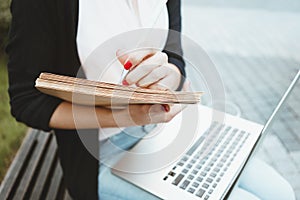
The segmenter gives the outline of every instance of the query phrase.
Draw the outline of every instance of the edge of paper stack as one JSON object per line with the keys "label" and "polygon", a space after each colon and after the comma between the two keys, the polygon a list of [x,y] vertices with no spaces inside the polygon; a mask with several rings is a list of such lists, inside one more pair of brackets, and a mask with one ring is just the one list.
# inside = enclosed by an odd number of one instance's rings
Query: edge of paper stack
{"label": "edge of paper stack", "polygon": [[35,86],[38,90],[46,94],[57,97],[70,102],[78,104],[87,105],[106,106],[115,105],[142,104],[195,104],[200,102],[200,99],[203,92],[186,92],[180,91],[160,90],[125,86],[121,85],[78,78],[48,73],[41,73],[38,79],[36,79]]}

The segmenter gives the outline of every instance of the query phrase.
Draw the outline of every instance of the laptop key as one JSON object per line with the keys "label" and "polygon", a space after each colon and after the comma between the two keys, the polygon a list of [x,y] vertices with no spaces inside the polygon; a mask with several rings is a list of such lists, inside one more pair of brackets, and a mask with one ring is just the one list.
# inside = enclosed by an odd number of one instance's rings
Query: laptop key
{"label": "laptop key", "polygon": [[195,191],[195,189],[193,188],[189,188],[188,191],[189,192],[193,194]]}
{"label": "laptop key", "polygon": [[187,161],[188,160],[188,156],[187,158],[186,156],[182,158],[182,161]]}
{"label": "laptop key", "polygon": [[208,178],[205,180],[209,183],[212,183],[213,179],[209,178]]}
{"label": "laptop key", "polygon": [[223,165],[223,163],[219,163],[218,162],[217,167],[222,167]]}
{"label": "laptop key", "polygon": [[179,174],[172,183],[172,184],[177,186],[182,179],[183,179],[184,175],[183,174]]}
{"label": "laptop key", "polygon": [[193,166],[190,164],[188,164],[187,167],[189,169]]}
{"label": "laptop key", "polygon": [[172,171],[171,171],[167,174],[173,177],[177,174],[176,173]]}
{"label": "laptop key", "polygon": [[202,166],[201,165],[197,165],[196,168],[197,169],[201,169]]}
{"label": "laptop key", "polygon": [[198,147],[204,140],[204,137],[200,137],[189,150],[186,154],[186,155],[191,156]]}
{"label": "laptop key", "polygon": [[189,184],[191,182],[187,180],[186,180],[181,184],[180,188],[185,190]]}
{"label": "laptop key", "polygon": [[204,198],[204,200],[208,200],[209,198],[209,196],[207,194]]}
{"label": "laptop key", "polygon": [[193,180],[194,178],[194,176],[193,175],[189,175],[188,178],[188,179]]}
{"label": "laptop key", "polygon": [[196,194],[198,197],[202,197],[204,195],[205,191],[206,190],[201,189],[200,188]]}
{"label": "laptop key", "polygon": [[188,169],[184,169],[183,168],[182,173],[186,173],[185,174],[188,172]]}
{"label": "laptop key", "polygon": [[216,178],[216,173],[213,172],[209,175],[214,178],[215,176]]}
{"label": "laptop key", "polygon": [[205,172],[201,172],[200,175],[204,177],[205,177],[207,173]]}
{"label": "laptop key", "polygon": [[204,170],[208,172],[211,168],[209,167],[205,167]]}
{"label": "laptop key", "polygon": [[212,167],[214,165],[213,161],[212,163],[209,163],[208,166]]}
{"label": "laptop key", "polygon": [[204,162],[207,160],[203,160],[199,163],[202,165],[206,163]]}
{"label": "laptop key", "polygon": [[189,162],[192,164],[193,164],[197,161],[194,159]]}
{"label": "laptop key", "polygon": [[199,186],[199,183],[195,182],[191,185],[196,188]]}
{"label": "laptop key", "polygon": [[210,186],[209,185],[205,183],[201,186],[206,189]]}
{"label": "laptop key", "polygon": [[196,181],[197,180],[199,182],[200,182],[204,179],[201,177],[197,177]]}
{"label": "laptop key", "polygon": [[215,173],[216,172],[219,172],[220,170],[220,168],[214,168]]}

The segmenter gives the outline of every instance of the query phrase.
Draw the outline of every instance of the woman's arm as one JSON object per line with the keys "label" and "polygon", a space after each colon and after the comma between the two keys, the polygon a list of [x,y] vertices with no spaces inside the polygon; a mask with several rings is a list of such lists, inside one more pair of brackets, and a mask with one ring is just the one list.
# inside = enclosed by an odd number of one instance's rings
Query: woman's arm
{"label": "woman's arm", "polygon": [[[6,50],[9,57],[8,65],[9,87],[10,102],[12,115],[18,120],[26,124],[31,127],[49,131],[49,121],[53,112],[62,101],[61,99],[55,98],[41,93],[34,88],[35,80],[41,72],[61,73],[62,66],[57,60],[59,46],[57,46],[58,42],[57,31],[55,27],[56,19],[55,4],[48,0],[43,1],[33,0],[13,0],[11,6],[12,19],[9,36],[9,43]],[[69,74],[73,74],[74,66],[63,66],[68,68]],[[66,57],[66,63],[68,63],[68,57]]]}
{"label": "woman's arm", "polygon": [[163,51],[164,52],[168,55],[168,62],[173,64],[173,65],[177,67],[181,74],[181,80],[179,86],[176,90],[181,90],[183,86],[185,79],[186,75],[185,68],[185,63],[183,57],[183,53],[181,41],[181,31],[182,27],[181,12],[181,0],[169,0],[167,3],[168,12],[169,18],[169,32],[167,41]]}
{"label": "woman's arm", "polygon": [[62,102],[55,110],[52,116],[49,124],[51,128],[60,129],[81,129],[113,127],[124,127],[141,125],[157,123],[167,122],[171,120],[175,115],[179,113],[182,109],[180,105],[172,106],[167,109],[161,105],[129,105],[126,109],[114,110],[108,109],[101,107],[84,106],[78,105],[73,105],[68,102]]}
{"label": "woman's arm", "polygon": [[[76,37],[74,25],[75,21],[72,15],[66,13],[63,21],[57,13],[57,5],[50,0],[39,1],[37,0],[13,0],[11,6],[12,16],[12,20],[7,51],[9,58],[8,68],[9,82],[9,92],[12,116],[31,127],[48,131],[54,128],[70,129],[75,127],[72,106],[58,98],[43,94],[34,87],[35,80],[41,72],[48,72],[75,76],[80,65],[76,49]],[[84,116],[77,119],[76,128],[96,128],[100,125],[104,127],[124,126],[139,125],[151,123],[157,123],[169,121],[178,111],[178,109],[172,109],[167,114],[162,111],[160,106],[143,105],[145,106],[130,106],[126,109],[112,113],[108,110],[103,108],[96,108],[97,120],[90,118],[91,111],[95,108],[80,106],[75,106],[76,110]],[[153,113],[154,119],[149,118],[149,111],[156,111]]]}

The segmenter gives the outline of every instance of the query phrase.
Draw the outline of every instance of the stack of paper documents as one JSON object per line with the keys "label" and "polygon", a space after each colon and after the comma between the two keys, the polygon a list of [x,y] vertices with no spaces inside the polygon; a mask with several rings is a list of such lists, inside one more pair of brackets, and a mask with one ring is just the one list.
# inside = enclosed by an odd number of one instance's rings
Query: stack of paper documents
{"label": "stack of paper documents", "polygon": [[199,103],[202,92],[188,92],[164,90],[160,90],[125,86],[121,85],[89,80],[78,78],[47,73],[41,73],[39,77],[36,81],[35,87],[43,93],[54,96],[73,103],[85,105],[93,105],[100,106],[117,105],[140,104],[192,104]]}

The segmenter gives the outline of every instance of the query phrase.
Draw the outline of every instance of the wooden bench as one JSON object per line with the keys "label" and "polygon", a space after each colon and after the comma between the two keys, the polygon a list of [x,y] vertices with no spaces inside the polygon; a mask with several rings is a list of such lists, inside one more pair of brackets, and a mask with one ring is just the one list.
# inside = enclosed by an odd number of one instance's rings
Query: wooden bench
{"label": "wooden bench", "polygon": [[71,199],[63,183],[62,171],[57,154],[57,147],[56,140],[53,134],[37,130],[30,129],[27,134],[21,146],[8,171],[0,187],[0,200],[10,199],[14,199],[18,200],[23,199],[32,199],[36,200],[40,199],[67,200]]}

